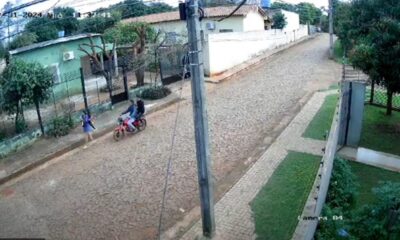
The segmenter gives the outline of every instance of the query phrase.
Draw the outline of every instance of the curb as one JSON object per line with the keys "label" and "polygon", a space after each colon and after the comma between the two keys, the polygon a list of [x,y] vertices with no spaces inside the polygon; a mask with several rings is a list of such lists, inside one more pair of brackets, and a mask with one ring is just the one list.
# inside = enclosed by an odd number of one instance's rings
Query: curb
{"label": "curb", "polygon": [[[33,162],[10,174],[0,179],[0,185],[1,185],[25,173],[30,171],[43,164],[57,157],[59,157],[73,150],[78,148],[86,143],[85,139],[81,139],[55,152],[48,155],[37,161]],[[168,101],[160,104],[149,110],[146,115],[156,112],[183,100],[179,96],[175,96],[175,97]],[[110,125],[99,131],[93,134],[93,137],[98,138],[102,137],[114,129],[114,125]]]}
{"label": "curb", "polygon": [[[261,62],[266,60],[271,57],[288,49],[299,44],[312,39],[313,39],[321,34],[315,34],[317,35],[312,35],[305,38],[299,40],[299,41],[292,43],[274,51],[276,49],[272,49],[272,53],[268,55],[261,55],[257,57],[250,59],[243,63],[242,64],[246,64],[247,62],[247,65],[242,68],[240,68],[232,73],[224,77],[221,77],[220,79],[212,80],[212,78],[206,78],[205,82],[214,84],[218,84],[222,82],[226,81],[233,77],[234,77],[244,71],[252,68],[260,64]],[[222,73],[221,75],[222,75],[228,71],[230,70],[228,68],[228,70]],[[240,64],[233,67],[234,68],[240,65],[242,65]]]}

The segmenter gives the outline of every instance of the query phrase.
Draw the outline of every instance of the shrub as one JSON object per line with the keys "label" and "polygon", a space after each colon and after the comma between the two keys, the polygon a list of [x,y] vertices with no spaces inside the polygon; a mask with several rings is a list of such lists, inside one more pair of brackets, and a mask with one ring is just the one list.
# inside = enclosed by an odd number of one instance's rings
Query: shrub
{"label": "shrub", "polygon": [[344,231],[348,232],[349,227],[348,222],[344,216],[344,221],[342,220],[332,220],[334,215],[335,216],[343,216],[343,213],[341,209],[337,208],[331,208],[327,205],[324,205],[321,216],[327,217],[328,220],[319,222],[318,228],[316,232],[315,237],[317,240],[319,239],[323,240],[328,239],[343,239],[345,238],[340,236],[340,232],[344,230]]}
{"label": "shrub", "polygon": [[[328,193],[327,194],[326,203],[323,208],[322,212],[322,216],[326,216],[328,220],[319,222],[318,229],[315,235],[316,239],[354,239],[351,237],[340,236],[341,234],[348,233],[351,228],[351,225],[348,220],[351,219],[351,215],[350,208],[355,204],[355,200],[358,185],[356,183],[355,176],[352,171],[351,167],[347,161],[339,158],[336,158],[334,162]],[[342,216],[344,220],[333,220],[333,216]]]}
{"label": "shrub", "polygon": [[345,211],[349,209],[354,205],[357,189],[357,185],[355,180],[355,176],[352,172],[351,168],[347,161],[339,158],[337,158],[334,162],[333,170],[330,182],[329,189],[327,196],[327,202],[331,208],[341,208]]}
{"label": "shrub", "polygon": [[144,90],[139,94],[139,97],[144,99],[153,100],[160,99],[165,97],[169,95],[172,92],[167,87],[161,86],[154,86],[156,87],[151,87]]}
{"label": "shrub", "polygon": [[59,116],[61,117],[56,117],[52,119],[51,127],[49,130],[49,135],[53,136],[54,137],[59,137],[67,135],[73,127],[74,126],[72,118],[69,116]]}
{"label": "shrub", "polygon": [[360,239],[400,239],[400,182],[395,183],[389,182],[383,182],[376,188],[371,189],[377,197],[377,201],[370,205],[366,205],[361,209],[355,213],[353,220],[351,221],[352,227],[352,233]]}

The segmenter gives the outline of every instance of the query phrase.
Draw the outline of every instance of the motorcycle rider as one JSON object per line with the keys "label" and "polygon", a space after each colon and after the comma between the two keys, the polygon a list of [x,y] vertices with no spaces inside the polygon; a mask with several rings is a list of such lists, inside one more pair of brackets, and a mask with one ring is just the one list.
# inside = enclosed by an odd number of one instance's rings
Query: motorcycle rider
{"label": "motorcycle rider", "polygon": [[135,131],[136,129],[134,125],[133,124],[136,118],[137,112],[137,108],[134,100],[130,100],[131,105],[128,107],[129,108],[120,115],[123,115],[129,113],[129,116],[128,125],[131,131]]}

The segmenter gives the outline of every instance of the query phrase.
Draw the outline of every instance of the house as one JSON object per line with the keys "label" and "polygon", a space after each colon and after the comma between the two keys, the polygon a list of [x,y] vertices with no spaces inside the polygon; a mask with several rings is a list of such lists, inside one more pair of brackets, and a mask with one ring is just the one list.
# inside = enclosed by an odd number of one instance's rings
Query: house
{"label": "house", "polygon": [[[204,34],[228,32],[238,32],[259,31],[263,31],[265,28],[265,24],[269,24],[270,20],[265,11],[261,7],[254,5],[244,5],[230,17],[221,21],[217,21],[223,17],[227,17],[237,6],[226,6],[207,8],[204,9],[204,18],[201,22],[201,26]],[[182,35],[187,35],[187,29],[186,22],[181,20],[180,19],[179,11],[170,12],[148,15],[122,20],[123,23],[140,22],[145,22],[151,24],[154,28],[162,31],[166,33]]]}
{"label": "house", "polygon": [[275,14],[279,12],[283,14],[285,16],[287,24],[286,25],[282,30],[285,32],[292,32],[300,28],[300,19],[299,14],[292,12],[280,9],[276,9],[272,10],[268,10],[267,14],[271,20]]}
{"label": "house", "polygon": [[[85,53],[79,50],[80,44],[90,44],[90,38],[92,38],[94,44],[101,46],[101,41],[100,34],[81,34],[73,36],[61,37],[56,39],[38,43],[27,46],[10,51],[11,58],[17,58],[27,62],[37,62],[48,68],[52,71],[54,78],[54,91],[57,98],[63,98],[65,94],[72,95],[82,92],[82,85],[81,81],[80,68],[82,68],[85,81],[85,85],[87,89],[96,88],[98,84],[101,86],[107,85],[104,78],[96,72],[96,69],[89,56]],[[100,49],[96,48],[96,52],[101,53]],[[83,47],[86,49],[90,52],[89,47]],[[108,44],[106,48],[110,49],[111,48]]]}

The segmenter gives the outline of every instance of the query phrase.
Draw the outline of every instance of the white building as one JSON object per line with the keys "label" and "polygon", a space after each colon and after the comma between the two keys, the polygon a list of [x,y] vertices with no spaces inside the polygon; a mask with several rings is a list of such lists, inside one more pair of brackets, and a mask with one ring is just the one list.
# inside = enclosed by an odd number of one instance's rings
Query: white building
{"label": "white building", "polygon": [[[230,6],[207,8],[204,9],[205,17],[201,22],[201,24],[204,34],[224,32],[236,32],[259,31],[263,31],[265,28],[265,22],[269,22],[265,12],[262,8],[254,5],[245,5],[238,10],[234,15],[222,21],[216,21],[221,18],[228,16],[237,6]],[[146,22],[151,24],[155,28],[167,33],[176,33],[184,35],[187,35],[187,30],[186,21],[181,21],[178,10],[174,12],[169,12],[149,15],[122,20],[123,23],[136,22]]]}
{"label": "white building", "polygon": [[[204,9],[204,18],[201,22],[201,26],[203,33],[202,41],[203,45],[203,51],[204,69],[205,75],[211,77],[219,75],[232,68],[268,50],[271,50],[298,40],[308,35],[307,26],[300,26],[299,15],[292,12],[281,10],[268,10],[267,12],[257,5],[244,5],[236,12],[232,16],[221,21],[218,20],[229,15],[237,6],[228,6],[208,8]],[[171,36],[175,33],[184,38],[187,36],[187,30],[186,21],[180,20],[179,12],[175,11],[138,17],[123,20],[122,23],[141,22],[146,22],[150,24],[155,28]],[[273,15],[280,11],[285,15],[287,23],[284,29],[271,30],[272,20]]]}
{"label": "white building", "polygon": [[283,30],[287,32],[288,32],[299,29],[300,25],[300,18],[298,13],[292,12],[280,9],[276,9],[278,10],[272,10],[268,11],[268,15],[272,20],[273,15],[274,15],[279,12],[280,12],[285,16],[287,24],[286,25]]}

